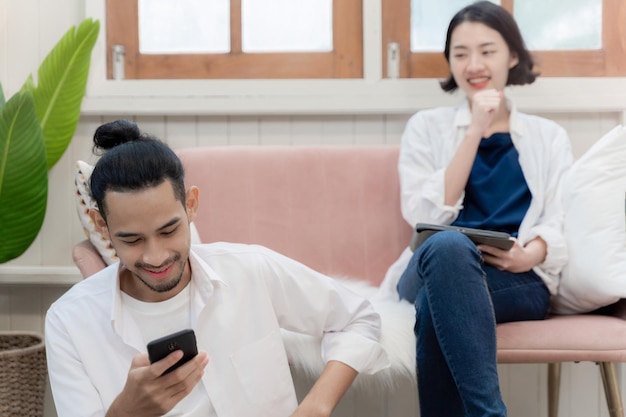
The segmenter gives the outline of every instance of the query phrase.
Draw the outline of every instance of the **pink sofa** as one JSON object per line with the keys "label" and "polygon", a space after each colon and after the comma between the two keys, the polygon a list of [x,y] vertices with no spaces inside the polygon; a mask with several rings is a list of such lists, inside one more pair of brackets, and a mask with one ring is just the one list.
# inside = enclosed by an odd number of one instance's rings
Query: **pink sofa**
{"label": "pink sofa", "polygon": [[[177,151],[186,169],[186,182],[200,187],[200,209],[195,223],[203,242],[224,241],[262,244],[333,277],[361,280],[374,287],[380,284],[387,269],[409,243],[412,229],[401,217],[399,203],[399,186],[397,170],[398,146],[359,147],[355,146],[284,147],[220,147],[184,149]],[[626,322],[620,318],[603,315],[556,316],[545,321],[511,323],[498,326],[498,360],[502,363],[552,363],[549,374],[550,401],[550,416],[555,417],[558,404],[558,363],[568,361],[592,361],[600,363],[610,410],[619,410],[610,416],[622,416],[621,403],[613,362],[626,362]],[[74,260],[85,277],[104,267],[103,261],[87,240],[74,247]],[[412,325],[402,329],[408,355],[412,355]],[[386,312],[383,321],[383,327],[395,324]],[[615,308],[617,316],[626,317],[624,309]],[[413,358],[404,358],[403,364],[415,363]]]}

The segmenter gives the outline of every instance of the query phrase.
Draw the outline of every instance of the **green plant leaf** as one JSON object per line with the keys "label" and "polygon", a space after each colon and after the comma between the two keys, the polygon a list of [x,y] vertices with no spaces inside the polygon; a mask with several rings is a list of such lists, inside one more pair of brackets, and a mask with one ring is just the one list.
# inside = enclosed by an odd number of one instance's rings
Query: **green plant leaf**
{"label": "green plant leaf", "polygon": [[5,99],[3,89],[1,83],[0,85],[0,111],[4,106],[6,102],[5,101]]}
{"label": "green plant leaf", "polygon": [[46,209],[48,188],[46,155],[42,130],[36,113],[34,100],[31,91],[23,89],[12,97],[0,110],[0,263],[16,258],[26,251],[38,234],[44,219]]}
{"label": "green plant leaf", "polygon": [[80,115],[80,108],[86,88],[92,51],[98,36],[99,28],[99,21],[91,19],[85,19],[80,25],[72,27],[61,39],[50,52],[39,67],[37,86],[33,87],[32,80],[27,82],[25,88],[32,89],[35,101],[37,115],[39,119],[43,133],[47,158],[48,170],[59,160],[67,148],[74,134]]}

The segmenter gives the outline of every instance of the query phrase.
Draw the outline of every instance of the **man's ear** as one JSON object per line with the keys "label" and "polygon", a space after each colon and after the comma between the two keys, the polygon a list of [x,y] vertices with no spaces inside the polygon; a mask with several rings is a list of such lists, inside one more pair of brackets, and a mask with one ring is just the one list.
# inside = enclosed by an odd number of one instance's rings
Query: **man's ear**
{"label": "man's ear", "polygon": [[95,209],[89,209],[89,215],[91,219],[94,224],[96,231],[102,235],[102,236],[108,240],[110,240],[110,237],[107,225],[99,210]]}
{"label": "man's ear", "polygon": [[191,222],[195,219],[199,204],[199,190],[197,186],[191,186],[186,193],[186,201],[185,205],[189,221]]}

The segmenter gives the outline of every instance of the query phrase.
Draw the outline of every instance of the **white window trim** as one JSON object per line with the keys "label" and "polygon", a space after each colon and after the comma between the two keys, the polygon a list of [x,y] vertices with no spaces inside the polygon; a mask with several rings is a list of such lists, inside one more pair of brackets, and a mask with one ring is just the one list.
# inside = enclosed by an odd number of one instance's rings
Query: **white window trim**
{"label": "white window trim", "polygon": [[[393,114],[410,113],[420,109],[456,103],[459,96],[443,93],[435,79],[382,79],[381,17],[381,0],[363,0],[364,52],[364,78],[345,80],[106,80],[106,23],[105,0],[85,0],[85,15],[99,20],[101,24],[100,34],[93,51],[86,96],[83,102],[82,114],[113,115],[124,113],[136,115],[190,115],[299,114]],[[519,107],[523,111],[543,112],[557,111],[578,112],[592,111],[597,112],[626,111],[626,77],[613,78],[540,78],[533,85],[510,89]]]}

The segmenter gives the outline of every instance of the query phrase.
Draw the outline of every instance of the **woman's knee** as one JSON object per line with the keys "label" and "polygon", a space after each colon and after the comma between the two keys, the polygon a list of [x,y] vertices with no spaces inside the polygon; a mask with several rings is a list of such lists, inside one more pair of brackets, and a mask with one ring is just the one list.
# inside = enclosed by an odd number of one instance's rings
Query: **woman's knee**
{"label": "woman's knee", "polygon": [[475,257],[480,257],[480,254],[475,244],[466,236],[459,232],[453,231],[443,231],[434,234],[426,240],[418,252],[422,258],[426,257],[431,258],[436,257],[440,257],[446,262],[457,259],[461,259],[468,256]]}

